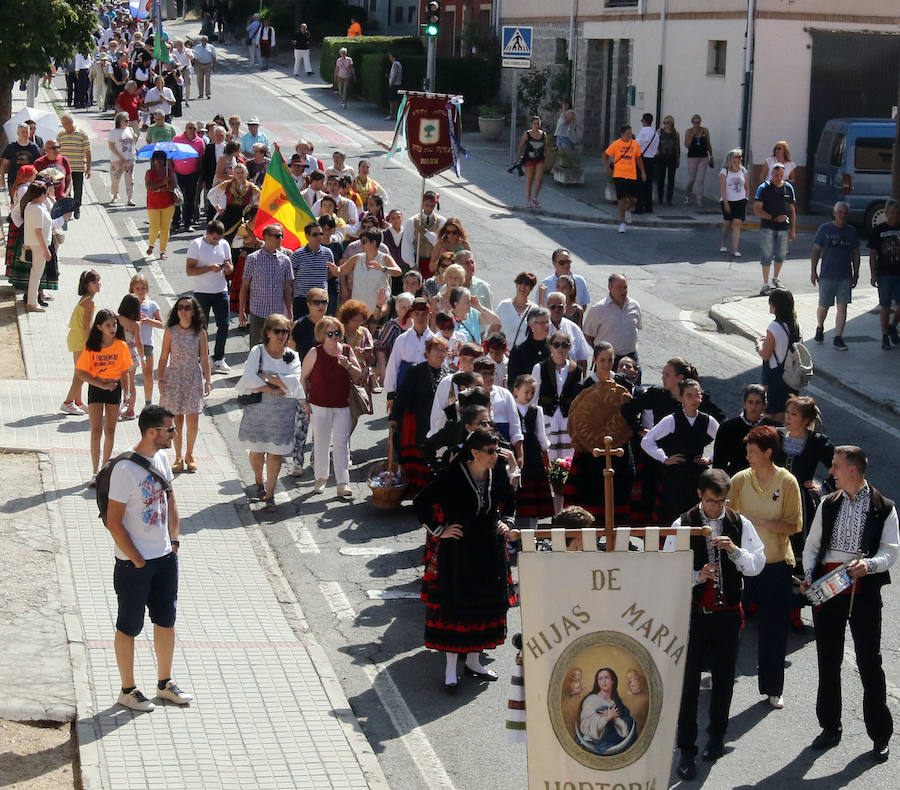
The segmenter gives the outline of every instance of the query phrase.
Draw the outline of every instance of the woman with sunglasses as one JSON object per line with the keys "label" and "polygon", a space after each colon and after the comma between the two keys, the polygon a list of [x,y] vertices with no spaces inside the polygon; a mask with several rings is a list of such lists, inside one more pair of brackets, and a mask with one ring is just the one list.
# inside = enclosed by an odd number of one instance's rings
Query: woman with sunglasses
{"label": "woman with sunglasses", "polygon": [[727,243],[729,234],[732,240],[732,256],[740,259],[739,243],[742,224],[746,217],[746,210],[749,193],[749,172],[742,166],[743,156],[742,149],[737,148],[729,151],[719,176],[720,194],[720,202],[723,218],[721,252],[728,253]]}
{"label": "woman with sunglasses", "polygon": [[671,206],[673,197],[675,182],[675,171],[680,165],[680,136],[675,127],[675,119],[670,115],[666,115],[663,120],[659,133],[659,144],[654,163],[656,167],[657,189],[657,202],[662,205],[664,194],[666,205]]}
{"label": "woman with sunglasses", "polygon": [[777,163],[784,165],[784,171],[783,180],[792,183],[794,182],[794,172],[796,168],[796,164],[791,159],[791,153],[787,141],[782,140],[775,143],[772,155],[765,159],[765,163],[767,167],[767,172],[766,181],[771,180],[773,167]]}
{"label": "woman with sunglasses", "polygon": [[256,485],[255,499],[265,502],[267,513],[278,510],[274,498],[275,487],[284,456],[291,453],[294,445],[294,431],[297,402],[304,400],[304,392],[301,382],[301,365],[298,355],[286,347],[291,327],[290,319],[280,314],[271,314],[265,319],[262,332],[263,342],[253,347],[248,355],[243,375],[236,385],[237,395],[262,394],[258,402],[244,405],[238,436],[243,448],[249,452],[249,461],[254,473]]}
{"label": "woman with sunglasses", "polygon": [[459,219],[455,217],[449,217],[437,233],[437,241],[433,247],[429,271],[435,272],[439,257],[443,252],[456,253],[464,249],[471,250],[468,238]]}
{"label": "woman with sunglasses", "polygon": [[344,326],[337,318],[326,316],[316,324],[315,335],[319,345],[309,351],[303,360],[301,378],[307,395],[306,408],[313,430],[313,450],[315,482],[313,493],[323,493],[327,482],[333,444],[334,474],[337,486],[337,496],[343,499],[350,499],[352,494],[349,484],[349,472],[350,454],[349,441],[352,428],[352,419],[349,404],[351,382],[360,383],[362,373],[352,348],[340,342],[344,336]]}
{"label": "woman with sunglasses", "polygon": [[538,383],[532,403],[542,407],[545,417],[545,431],[550,443],[548,452],[551,461],[571,455],[572,445],[568,430],[568,416],[571,403],[580,391],[582,378],[582,370],[575,362],[570,360],[571,339],[564,332],[556,331],[549,336],[550,357],[534,366],[530,373]]}
{"label": "woman with sunglasses", "polygon": [[531,118],[530,128],[523,133],[517,152],[517,161],[524,165],[526,174],[526,207],[540,207],[538,196],[541,191],[547,145],[547,134],[541,127],[541,118],[536,115]]}
{"label": "woman with sunglasses", "polygon": [[479,428],[469,435],[459,456],[415,497],[414,506],[419,520],[427,530],[425,566],[421,597],[426,603],[425,646],[445,653],[445,672],[441,688],[451,695],[458,691],[459,679],[458,658],[465,654],[464,672],[478,681],[497,681],[498,675],[481,664],[482,651],[496,647],[506,641],[507,609],[517,601],[512,585],[506,549],[508,533],[514,522],[515,495],[505,465],[498,464],[498,458],[513,455],[500,447],[500,437],[489,429]]}
{"label": "woman with sunglasses", "polygon": [[441,337],[430,337],[424,344],[424,360],[409,367],[394,396],[388,419],[399,445],[400,453],[400,463],[404,470],[408,483],[412,490],[423,488],[432,481],[432,471],[427,464],[421,450],[429,431],[431,409],[437,387],[446,372],[443,365],[448,346],[447,341]]}
{"label": "woman with sunglasses", "polygon": [[[184,295],[177,300],[168,318],[162,344],[158,366],[157,377],[160,394],[160,404],[174,414],[174,421],[177,431],[174,442],[176,458],[172,468],[174,472],[188,471],[192,473],[197,471],[197,464],[193,452],[198,432],[200,412],[203,408],[203,398],[211,392],[211,372],[206,331],[206,322],[202,308],[196,298]],[[187,425],[186,452],[182,457],[182,438],[185,421]]]}
{"label": "woman with sunglasses", "polygon": [[708,170],[713,166],[714,162],[709,130],[701,125],[703,119],[696,113],[691,120],[691,127],[684,133],[684,145],[687,150],[688,172],[688,181],[685,188],[684,203],[688,204],[694,199],[698,208],[702,206],[705,181]]}
{"label": "woman with sunglasses", "polygon": [[442,252],[438,257],[437,262],[434,268],[434,274],[423,282],[423,294],[429,299],[434,299],[439,294],[446,284],[445,280],[447,271],[454,263],[453,253],[447,252]]}

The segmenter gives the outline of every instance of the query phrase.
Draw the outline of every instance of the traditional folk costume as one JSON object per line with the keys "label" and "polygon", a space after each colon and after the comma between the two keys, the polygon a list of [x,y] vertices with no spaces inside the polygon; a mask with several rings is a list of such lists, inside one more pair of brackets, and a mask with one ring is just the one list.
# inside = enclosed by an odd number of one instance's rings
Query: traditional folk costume
{"label": "traditional folk costume", "polygon": [[424,361],[425,357],[425,344],[431,338],[437,336],[427,326],[422,334],[418,334],[413,326],[405,331],[395,340],[387,362],[384,383],[384,389],[387,394],[387,400],[391,400],[411,367]]}
{"label": "traditional folk costume", "polygon": [[433,475],[421,451],[428,433],[431,405],[438,383],[443,375],[442,369],[431,367],[426,360],[411,367],[407,372],[395,395],[389,419],[400,426],[399,447],[400,454],[399,461],[404,470],[409,485],[414,489],[424,488],[432,479]]}
{"label": "traditional folk costume", "polygon": [[517,404],[516,407],[523,436],[523,463],[520,486],[517,491],[516,508],[516,518],[534,520],[554,515],[554,510],[552,493],[543,461],[543,453],[548,451],[550,443],[545,430],[543,409],[539,406]]}
{"label": "traditional folk costume", "polygon": [[[452,653],[471,653],[495,647],[505,642],[507,609],[517,601],[506,553],[506,538],[498,533],[498,520],[512,526],[516,496],[504,467],[500,466],[489,472],[483,486],[473,480],[464,461],[457,460],[439,474],[436,479],[415,497],[414,504],[418,518],[428,532],[426,543],[425,566],[421,597],[426,602],[425,647]],[[443,527],[460,523],[463,533],[460,539],[439,540]]]}
{"label": "traditional folk costume", "polygon": [[550,443],[549,452],[551,460],[565,458],[571,454],[572,446],[567,426],[569,410],[573,400],[579,392],[582,375],[581,369],[569,359],[562,368],[557,368],[551,358],[534,366],[531,372],[537,383],[533,404],[542,406],[545,417],[545,429]]}
{"label": "traditional folk costume", "polygon": [[890,583],[889,568],[896,562],[900,545],[897,510],[894,503],[866,482],[853,498],[843,491],[832,493],[823,499],[813,519],[803,554],[806,580],[816,579],[861,553],[869,572],[844,591],[813,609],[819,672],[816,710],[819,723],[825,732],[839,739],[841,731],[841,674],[846,626],[849,620],[863,692],[863,715],[867,733],[878,749],[886,745],[893,732],[893,722],[886,700],[886,686],[880,650],[882,619],[881,587]]}
{"label": "traditional folk costume", "polygon": [[[721,744],[725,737],[733,692],[740,635],[743,625],[741,602],[744,576],[758,576],[765,564],[764,546],[751,522],[743,516],[725,507],[720,518],[710,519],[698,503],[674,522],[673,527],[710,527],[710,536],[695,535],[690,538],[690,545],[693,552],[692,605],[684,684],[678,721],[677,744],[682,753],[693,757],[697,752],[697,712],[702,668],[709,666],[712,677],[708,732],[711,744]],[[710,562],[718,563],[721,570],[720,583],[699,580],[699,571]],[[728,536],[737,548],[731,556],[713,546],[713,537]],[[666,538],[665,551],[675,551],[676,535]]]}

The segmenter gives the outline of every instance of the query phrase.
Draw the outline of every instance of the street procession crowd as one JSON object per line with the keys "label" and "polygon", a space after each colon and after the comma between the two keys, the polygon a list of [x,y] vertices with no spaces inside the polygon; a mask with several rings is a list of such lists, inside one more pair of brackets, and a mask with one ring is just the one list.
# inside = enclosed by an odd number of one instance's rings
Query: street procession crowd
{"label": "street procession crowd", "polygon": [[[234,388],[242,413],[239,437],[255,475],[251,497],[272,513],[283,458],[292,460],[291,476],[302,477],[311,448],[314,493],[323,494],[333,473],[337,497],[350,502],[350,436],[385,396],[390,463],[369,478],[372,489],[404,487],[424,531],[425,646],[447,654],[442,688],[451,695],[459,688],[459,655],[466,675],[493,682],[498,675],[481,663],[482,653],[505,642],[507,610],[518,600],[511,571],[517,548],[508,531],[550,520],[555,526],[586,527],[604,513],[603,466],[590,450],[613,433],[624,453],[613,460],[616,523],[710,526],[710,536],[694,538],[691,626],[678,731],[679,775],[694,778],[700,669],[712,666],[712,689],[705,760],[723,756],[743,618],[754,615],[759,625],[759,693],[776,710],[785,706],[785,660],[789,629],[803,629],[804,593],[838,570],[848,580],[843,590],[813,608],[819,667],[817,750],[831,748],[841,739],[841,665],[845,627],[850,622],[863,688],[863,711],[875,761],[886,761],[893,727],[881,662],[881,590],[900,549],[895,503],[867,482],[865,451],[826,434],[816,403],[785,372],[801,337],[791,292],[775,285],[765,289],[773,319],[759,344],[760,380],[747,380],[742,403],[722,409],[704,392],[702,372],[672,349],[658,382],[647,382],[638,349],[643,317],[622,272],[609,272],[607,292],[594,296],[563,246],[503,284],[483,278],[488,269],[459,218],[442,214],[438,195],[427,190],[417,206],[398,206],[372,172],[372,163],[332,150],[323,161],[307,140],[299,140],[284,161],[310,220],[296,234],[279,223],[258,224],[259,200],[275,151],[257,116],[181,121],[196,78],[195,117],[217,58],[206,40],[159,42],[152,27],[106,5],[98,16],[97,51],[66,67],[70,106],[116,108],[108,143],[113,203],[123,179],[127,204],[134,206],[133,167],[141,136],[152,149],[145,179],[149,255],[166,259],[169,233],[194,233],[184,264],[194,286],[164,315],[145,276],[136,273],[116,309],[97,309],[102,277],[92,268],[81,272],[67,342],[76,370],[61,410],[90,416],[91,484],[109,498],[105,520],[116,542],[117,652],[122,678],[121,704],[150,711],[154,704],[137,688],[129,655],[148,608],[163,645],[157,696],[182,704],[191,700],[170,678],[177,588],[178,515],[172,484],[176,474],[198,471],[194,449],[213,374],[230,374],[224,351],[229,331],[247,332],[250,349]],[[3,166],[14,207],[7,234],[7,276],[26,292],[27,309],[43,313],[59,284],[56,257],[66,222],[79,220],[83,184],[92,168],[89,139],[67,112],[56,140],[36,141],[25,124]],[[117,421],[136,418],[137,386],[143,389],[139,445],[110,466]],[[829,231],[816,238],[824,266],[849,249]],[[103,63],[99,89],[81,78]],[[898,268],[896,244],[880,261]],[[206,335],[210,313],[217,324],[214,340]]]}

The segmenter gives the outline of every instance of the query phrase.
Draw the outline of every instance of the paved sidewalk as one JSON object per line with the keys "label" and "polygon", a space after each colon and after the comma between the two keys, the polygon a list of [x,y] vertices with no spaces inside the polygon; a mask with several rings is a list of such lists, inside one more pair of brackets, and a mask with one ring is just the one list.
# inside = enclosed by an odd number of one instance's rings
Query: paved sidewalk
{"label": "paved sidewalk", "polygon": [[[825,323],[825,339],[823,345],[813,341],[816,326],[817,292],[794,293],[795,307],[805,344],[812,355],[814,366],[814,382],[835,384],[848,388],[878,405],[900,413],[900,346],[888,351],[881,350],[881,333],[876,289],[864,284],[862,278],[854,291],[843,336],[849,347],[849,351],[838,351],[833,347],[835,307],[830,310]],[[710,316],[724,332],[740,335],[752,341],[764,335],[771,318],[767,297],[736,298],[710,307]]]}
{"label": "paved sidewalk", "polygon": [[[93,491],[84,487],[90,475],[88,418],[63,416],[58,410],[74,366],[64,343],[69,316],[77,301],[75,286],[81,269],[96,268],[103,279],[97,307],[116,308],[133,274],[126,251],[88,185],[81,220],[71,223],[60,256],[60,289],[46,314],[25,313],[19,300],[17,315],[28,379],[0,381],[0,448],[43,451],[49,458],[47,501],[51,519],[63,526],[72,572],[60,585],[72,592],[80,617],[66,617],[66,633],[73,661],[81,767],[84,789],[158,788],[162,790],[209,788],[387,788],[382,772],[322,651],[307,630],[300,609],[248,509],[244,490],[225,445],[209,418],[203,417],[197,448],[198,474],[179,476],[174,485],[182,518],[181,581],[174,677],[196,700],[186,708],[161,704],[151,714],[136,714],[115,704],[120,684],[113,649],[115,599],[112,587],[113,542],[98,518]],[[146,630],[136,645],[136,675],[142,690],[151,695],[156,675],[152,643]],[[118,424],[116,453],[138,440],[137,421]]]}

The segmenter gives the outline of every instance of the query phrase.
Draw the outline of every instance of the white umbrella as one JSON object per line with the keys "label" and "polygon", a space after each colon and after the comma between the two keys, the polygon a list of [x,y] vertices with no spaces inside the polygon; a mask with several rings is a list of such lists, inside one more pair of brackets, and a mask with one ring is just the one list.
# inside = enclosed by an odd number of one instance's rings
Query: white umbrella
{"label": "white umbrella", "polygon": [[11,142],[16,141],[16,129],[19,124],[28,120],[36,121],[36,135],[44,140],[56,138],[60,125],[57,113],[30,107],[25,107],[13,115],[3,126],[7,139]]}

